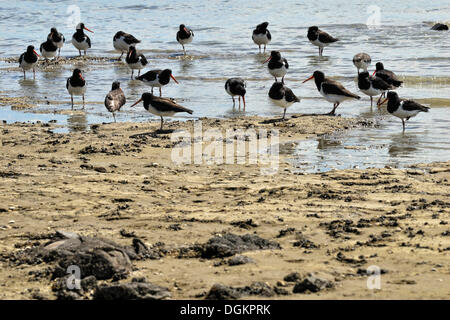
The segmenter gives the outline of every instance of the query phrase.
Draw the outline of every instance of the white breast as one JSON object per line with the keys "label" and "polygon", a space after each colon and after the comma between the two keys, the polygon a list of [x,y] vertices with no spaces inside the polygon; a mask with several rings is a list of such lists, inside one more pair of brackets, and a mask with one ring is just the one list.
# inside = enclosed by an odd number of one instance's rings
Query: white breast
{"label": "white breast", "polygon": [[179,43],[183,45],[191,43],[193,39],[193,37],[191,34],[190,37],[186,39],[181,39],[181,37],[178,41]]}
{"label": "white breast", "polygon": [[273,69],[269,69],[269,73],[273,76],[277,78],[279,78],[283,77],[287,74],[287,70],[284,64],[283,65],[281,68]]}
{"label": "white breast", "polygon": [[392,114],[397,117],[403,119],[413,117],[417,115],[420,111],[419,110],[415,110],[409,111],[403,109],[403,101],[401,101],[400,104],[399,108],[395,111]]}
{"label": "white breast", "polygon": [[28,70],[34,68],[37,63],[38,62],[34,63],[28,63],[23,59],[21,63],[20,62],[20,67],[24,70]]}
{"label": "white breast", "polygon": [[270,41],[267,36],[266,34],[254,34],[253,33],[252,38],[255,44],[260,45],[264,44],[268,44]]}
{"label": "white breast", "polygon": [[82,50],[84,51],[88,49],[89,49],[89,45],[86,40],[85,40],[81,42],[77,42],[75,38],[73,36],[72,38],[72,43],[78,50]]}
{"label": "white breast", "polygon": [[72,87],[69,80],[68,91],[71,95],[80,96],[84,95],[86,91],[87,83],[82,87]]}
{"label": "white breast", "polygon": [[43,48],[42,47],[41,55],[45,58],[49,59],[55,57],[57,53],[56,49],[55,51],[47,51]]}

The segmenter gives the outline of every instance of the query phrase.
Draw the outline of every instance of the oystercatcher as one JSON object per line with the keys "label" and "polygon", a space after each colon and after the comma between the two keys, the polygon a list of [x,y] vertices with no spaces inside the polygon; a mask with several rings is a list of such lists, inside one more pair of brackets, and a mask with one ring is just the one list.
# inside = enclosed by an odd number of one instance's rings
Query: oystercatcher
{"label": "oystercatcher", "polygon": [[176,40],[182,45],[184,53],[184,55],[186,55],[186,51],[184,45],[192,42],[194,36],[194,32],[183,24],[182,23],[179,27],[179,30],[176,35]]}
{"label": "oystercatcher", "polygon": [[291,89],[279,82],[274,82],[268,93],[270,99],[278,106],[284,109],[284,111],[282,119],[285,119],[286,109],[296,102],[300,102],[300,99],[293,93]]}
{"label": "oystercatcher", "polygon": [[375,77],[370,77],[368,72],[361,72],[358,76],[358,87],[362,92],[370,97],[372,107],[373,97],[380,95],[377,105],[379,105],[381,98],[381,94],[389,90],[393,90],[393,86],[387,83],[382,79],[378,77],[374,76]]}
{"label": "oystercatcher", "polygon": [[320,93],[328,102],[332,102],[334,105],[332,111],[327,115],[335,115],[335,111],[339,104],[345,100],[350,99],[361,99],[358,95],[354,94],[348,90],[340,83],[336,81],[326,78],[323,72],[319,71],[315,71],[311,77],[303,81],[304,83],[314,78],[317,89]]}
{"label": "oystercatcher", "polygon": [[161,88],[169,83],[171,77],[178,85],[178,82],[172,74],[172,70],[170,69],[165,69],[163,70],[153,70],[149,71],[142,75],[135,78],[136,80],[140,80],[151,87],[152,89],[151,93],[153,94],[153,88],[155,87],[159,87],[160,96],[162,96],[162,93]]}
{"label": "oystercatcher", "polygon": [[54,27],[52,28],[51,28],[50,32],[47,38],[47,39],[51,39],[57,47],[58,49],[58,57],[60,56],[60,52],[65,42],[65,38],[62,33],[58,32],[56,28]]}
{"label": "oystercatcher", "polygon": [[253,42],[259,46],[259,53],[261,53],[261,45],[264,45],[264,53],[266,50],[266,45],[270,43],[272,37],[270,32],[267,28],[267,27],[269,23],[268,22],[264,22],[258,25],[257,25],[255,29],[253,31],[252,38]]}
{"label": "oystercatcher", "polygon": [[319,47],[319,56],[322,56],[323,51],[324,47],[328,46],[332,43],[333,43],[340,40],[338,39],[333,37],[327,33],[321,30],[316,26],[310,26],[308,30],[307,36],[310,42],[314,45]]}
{"label": "oystercatcher", "polygon": [[431,30],[442,31],[449,30],[449,28],[446,24],[438,23],[434,25],[431,29]]}
{"label": "oystercatcher", "polygon": [[235,107],[235,103],[234,96],[238,96],[239,98],[239,111],[241,107],[241,96],[244,104],[244,113],[246,105],[245,101],[246,87],[246,82],[241,78],[230,78],[226,81],[225,85],[225,89],[228,94],[232,97],[233,103],[233,108]]}
{"label": "oystercatcher", "polygon": [[48,38],[45,42],[40,45],[40,50],[41,54],[45,59],[47,61],[49,61],[47,60],[53,58],[56,56],[58,48],[51,38]]}
{"label": "oystercatcher", "polygon": [[276,82],[277,82],[277,78],[282,78],[281,82],[284,83],[284,77],[288,71],[289,65],[286,59],[281,57],[281,55],[279,51],[271,51],[271,55],[263,64],[269,61],[268,67],[269,73],[273,76],[274,76]]}
{"label": "oystercatcher", "polygon": [[85,97],[86,87],[87,85],[85,80],[83,77],[80,69],[74,69],[72,76],[68,78],[66,83],[66,87],[68,91],[71,96],[72,108],[73,110],[74,105],[73,100],[73,96],[82,96],[83,102],[83,108],[84,110],[85,102]]}
{"label": "oystercatcher", "polygon": [[353,58],[353,63],[357,69],[358,74],[359,74],[359,70],[362,69],[366,72],[368,67],[371,63],[371,56],[366,53],[357,53]]}
{"label": "oystercatcher", "polygon": [[26,79],[26,70],[34,69],[33,70],[33,77],[35,80],[35,67],[37,63],[39,55],[34,49],[34,46],[30,45],[29,47],[28,45],[26,52],[22,53],[19,58],[19,65],[23,70],[24,75],[24,79]]}
{"label": "oystercatcher", "polygon": [[405,122],[411,118],[415,116],[420,112],[428,112],[430,108],[422,105],[412,100],[405,100],[399,98],[396,92],[387,92],[387,97],[384,102],[388,101],[387,109],[389,113],[401,119],[403,127],[403,131],[405,131]]}
{"label": "oystercatcher", "polygon": [[404,81],[399,80],[395,73],[389,70],[385,69],[383,63],[377,61],[376,65],[376,69],[372,75],[376,75],[378,77],[382,79],[389,84],[397,88],[400,87],[403,82]]}
{"label": "oystercatcher", "polygon": [[112,113],[113,114],[114,122],[116,122],[115,113],[115,112],[120,111],[120,109],[126,102],[126,98],[124,93],[120,87],[120,82],[118,81],[114,81],[116,82],[113,82],[111,91],[106,95],[104,104],[108,111]]}
{"label": "oystercatcher", "polygon": [[163,125],[163,116],[172,116],[176,113],[181,112],[186,112],[192,115],[193,111],[178,104],[172,99],[168,98],[157,97],[150,93],[143,93],[140,99],[130,107],[133,107],[139,103],[143,101],[144,108],[149,112],[153,114],[161,117],[161,124],[160,131],[162,131]]}
{"label": "oystercatcher", "polygon": [[91,48],[91,42],[89,37],[85,34],[84,35],[84,30],[86,30],[92,33],[94,32],[92,31],[86,27],[85,27],[84,23],[79,23],[76,27],[76,31],[73,35],[72,40],[72,44],[79,50],[79,54],[81,57],[81,50],[83,50],[85,55],[88,48]]}
{"label": "oystercatcher", "polygon": [[128,66],[132,71],[131,75],[131,79],[133,79],[134,70],[137,69],[138,71],[138,77],[140,74],[140,70],[144,68],[148,63],[147,59],[146,58],[143,54],[138,54],[136,49],[134,46],[130,46],[129,49],[126,59],[126,62]]}
{"label": "oystercatcher", "polygon": [[130,46],[135,46],[139,43],[142,42],[136,38],[132,35],[124,32],[122,31],[118,31],[113,38],[113,45],[116,50],[121,52],[121,56],[117,59],[121,61],[123,54],[128,52]]}

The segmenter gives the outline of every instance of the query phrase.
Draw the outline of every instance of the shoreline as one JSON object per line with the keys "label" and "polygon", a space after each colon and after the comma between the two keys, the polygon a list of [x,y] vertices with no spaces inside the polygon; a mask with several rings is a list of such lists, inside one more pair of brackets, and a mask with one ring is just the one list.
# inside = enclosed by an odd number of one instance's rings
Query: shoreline
{"label": "shoreline", "polygon": [[[51,131],[59,126],[52,124],[1,124],[0,189],[0,286],[8,289],[1,292],[0,299],[54,299],[58,291],[51,291],[56,282],[44,270],[54,268],[54,263],[27,264],[13,258],[23,250],[35,248],[48,242],[58,230],[107,239],[124,246],[130,245],[132,238],[139,238],[148,248],[157,249],[160,256],[131,261],[133,268],[119,283],[127,283],[133,278],[145,277],[147,281],[169,289],[172,299],[204,299],[216,282],[234,288],[250,286],[256,282],[265,283],[274,293],[270,296],[252,293],[241,298],[260,299],[445,299],[449,294],[450,271],[446,263],[450,251],[448,185],[450,162],[418,164],[406,169],[350,169],[311,174],[294,174],[282,154],[278,172],[273,175],[261,175],[260,164],[203,164],[175,165],[170,157],[173,144],[169,134],[153,134],[160,124],[156,120],[148,123],[112,123],[91,125],[89,131],[57,134]],[[232,128],[279,129],[280,143],[309,138],[355,127],[361,119],[351,118],[301,116],[295,115],[287,121],[272,123],[265,118],[255,116],[225,119],[200,118],[204,128]],[[237,265],[228,264],[229,257],[207,258],[186,254],[219,234],[223,236],[231,233],[237,235],[251,234],[278,244],[280,248],[244,251],[238,254],[250,258],[253,262]],[[292,293],[295,282],[285,281],[285,276],[297,271],[302,278],[311,273],[332,283],[332,288],[313,293]],[[380,290],[368,290],[367,276],[363,271],[374,264],[382,269]],[[165,129],[190,129],[193,120],[165,122]],[[98,280],[98,284],[113,284],[112,279]],[[78,298],[92,298],[92,293],[88,292]]]}

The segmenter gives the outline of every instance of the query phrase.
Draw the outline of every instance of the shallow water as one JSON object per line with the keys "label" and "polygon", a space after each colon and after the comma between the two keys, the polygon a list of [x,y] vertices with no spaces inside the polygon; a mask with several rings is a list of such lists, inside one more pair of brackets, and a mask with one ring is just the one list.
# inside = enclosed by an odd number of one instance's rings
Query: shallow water
{"label": "shallow water", "polygon": [[[280,50],[290,63],[290,69],[285,81],[303,101],[290,107],[288,113],[307,113],[328,112],[332,106],[321,98],[312,81],[304,84],[300,83],[318,69],[340,81],[353,92],[357,92],[356,71],[351,61],[354,54],[363,51],[370,53],[373,62],[371,70],[377,61],[383,61],[386,67],[405,79],[404,86],[397,91],[401,97],[413,98],[432,107],[431,113],[419,115],[409,121],[405,135],[401,131],[401,120],[380,113],[375,106],[371,111],[369,99],[361,93],[362,101],[346,101],[337,110],[343,117],[360,116],[378,119],[379,127],[358,129],[334,138],[334,143],[302,142],[291,151],[299,168],[312,171],[341,168],[393,165],[401,167],[415,162],[444,161],[450,159],[448,143],[450,112],[450,33],[431,31],[430,27],[436,21],[449,23],[450,1],[431,2],[415,0],[406,2],[378,1],[373,8],[364,1],[335,1],[327,0],[304,3],[292,0],[280,2],[266,1],[252,1],[245,4],[241,1],[153,1],[151,5],[136,1],[92,1],[77,1],[81,19],[95,34],[89,34],[93,46],[88,55],[107,57],[112,60],[90,62],[81,68],[88,82],[86,114],[54,115],[70,108],[70,99],[65,88],[65,82],[77,62],[59,66],[50,72],[38,72],[35,80],[24,80],[17,64],[0,61],[0,94],[11,96],[29,96],[39,99],[39,112],[46,112],[69,130],[85,130],[92,123],[109,122],[113,119],[103,106],[104,98],[114,80],[120,80],[129,102],[117,116],[117,121],[135,121],[158,120],[141,107],[132,109],[127,107],[149,89],[138,81],[130,80],[130,72],[125,64],[111,61],[119,55],[113,51],[112,36],[119,30],[131,33],[143,42],[137,47],[144,52],[150,62],[146,70],[157,68],[170,68],[181,84],[172,83],[163,89],[163,95],[176,98],[182,104],[194,110],[194,117],[225,117],[234,115],[231,99],[225,92],[224,85],[226,78],[237,76],[247,79],[247,114],[279,117],[283,112],[268,101],[267,93],[273,81],[262,63],[268,55],[259,53],[250,37],[255,24],[268,20],[273,39],[268,48]],[[62,57],[75,57],[78,53],[70,42],[74,29],[73,23],[77,18],[71,1],[0,1],[0,54],[1,58],[18,57],[30,43],[38,48],[53,25],[66,36],[66,44],[62,50]],[[309,25],[316,25],[342,40],[324,50],[324,58],[318,59],[316,49],[305,37]],[[174,38],[180,22],[194,29],[196,39],[187,47],[188,57],[180,57],[181,47]],[[9,113],[8,108],[0,107],[0,120],[19,121],[38,119],[46,121],[46,116],[15,111]],[[182,114],[176,119],[187,119],[193,117]]]}

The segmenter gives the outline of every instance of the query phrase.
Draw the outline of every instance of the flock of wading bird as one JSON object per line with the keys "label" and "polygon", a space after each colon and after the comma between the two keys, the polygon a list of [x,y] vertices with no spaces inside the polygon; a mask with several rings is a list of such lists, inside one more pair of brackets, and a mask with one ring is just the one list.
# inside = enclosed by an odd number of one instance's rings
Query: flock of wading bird
{"label": "flock of wading bird", "polygon": [[[134,70],[138,70],[138,75],[135,79],[140,80],[151,87],[151,93],[143,93],[141,98],[130,107],[142,102],[146,110],[161,118],[161,131],[163,127],[163,117],[172,116],[176,113],[186,112],[192,115],[193,111],[178,104],[173,98],[163,98],[161,88],[169,83],[172,78],[178,84],[170,69],[159,70],[151,70],[140,76],[140,72],[148,63],[147,58],[136,50],[136,45],[141,42],[132,35],[119,30],[113,38],[113,47],[122,54],[118,60],[126,53],[125,62],[131,70],[131,79],[133,79]],[[370,97],[372,107],[373,97],[379,96],[377,107],[388,101],[387,108],[388,112],[402,120],[403,132],[405,128],[405,121],[415,116],[420,112],[428,112],[429,108],[411,100],[400,99],[396,92],[392,91],[401,86],[402,82],[392,71],[386,70],[381,62],[376,63],[376,69],[371,76],[367,70],[371,62],[371,57],[366,53],[359,53],[354,56],[353,61],[358,73],[358,88],[365,94]],[[268,63],[268,71],[276,79],[268,93],[269,98],[277,105],[284,109],[282,120],[285,119],[286,109],[300,100],[284,83],[284,78],[288,71],[289,65],[287,59],[281,56],[280,51],[271,51],[270,57],[263,63]],[[329,102],[333,103],[333,109],[324,115],[335,115],[336,109],[342,101],[361,98],[349,91],[339,82],[325,77],[324,72],[318,70],[310,77],[304,81],[314,80],[318,91]],[[59,58],[60,51],[65,42],[64,36],[52,27],[46,41],[39,46],[42,57],[46,60]],[[114,81],[110,92],[106,95],[105,104],[107,110],[113,114],[114,121],[116,121],[115,115],[126,102],[126,97],[120,86],[120,82]],[[70,95],[73,109],[73,96],[82,96],[84,109],[85,102],[84,97],[87,85],[80,69],[74,69],[71,77],[67,78],[66,87]],[[324,48],[340,40],[314,26],[308,28],[307,39],[318,48],[321,58]],[[246,81],[241,78],[229,78],[225,84],[225,90],[232,97],[234,109],[236,95],[239,100],[239,111],[241,107],[241,97],[245,108]],[[91,32],[83,23],[79,23],[71,41],[81,57],[82,51],[86,52],[91,46],[90,38],[85,34],[84,30]],[[253,31],[252,40],[258,45],[260,54],[262,45],[265,51],[272,39],[271,32],[267,29],[269,22],[260,23]],[[26,70],[32,70],[35,78],[35,67],[40,56],[31,44],[18,60],[26,78]],[[191,43],[194,37],[194,32],[182,23],[175,37],[183,48],[184,55],[186,55],[185,45]],[[152,95],[155,87],[159,88],[160,97]],[[449,30],[444,28],[436,28],[437,24],[431,29],[438,30]],[[382,100],[387,95],[386,99]]]}

